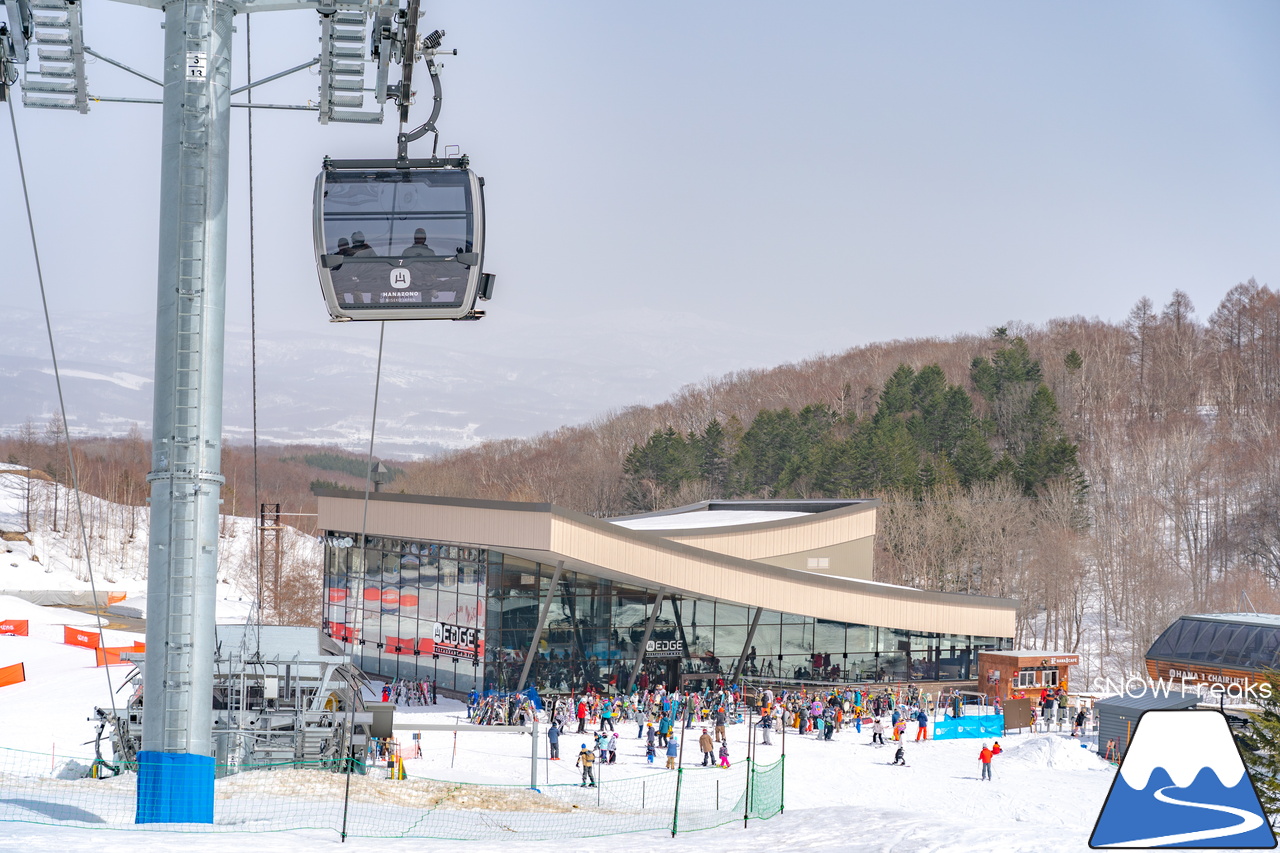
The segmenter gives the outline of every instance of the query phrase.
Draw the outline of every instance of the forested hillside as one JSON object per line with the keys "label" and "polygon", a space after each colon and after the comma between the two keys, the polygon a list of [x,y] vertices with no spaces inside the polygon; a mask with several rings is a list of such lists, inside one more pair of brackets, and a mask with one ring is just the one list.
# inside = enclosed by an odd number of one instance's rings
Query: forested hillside
{"label": "forested hillside", "polygon": [[1095,653],[1122,665],[1136,665],[1154,636],[1181,613],[1280,607],[1280,294],[1251,280],[1236,287],[1202,320],[1181,291],[1160,307],[1143,298],[1121,325],[1076,316],[1036,326],[1010,324],[989,335],[879,343],[768,370],[744,371],[686,387],[663,404],[611,412],[590,423],[523,440],[501,441],[412,466],[396,486],[412,492],[552,502],[601,516],[673,506],[713,497],[877,497],[881,500],[877,579],[932,588],[1017,597],[1022,603],[1018,643]]}
{"label": "forested hillside", "polygon": [[[1082,652],[1124,666],[1136,666],[1155,635],[1180,614],[1241,609],[1280,612],[1280,293],[1251,281],[1234,287],[1203,320],[1180,291],[1160,307],[1143,298],[1120,325],[1076,316],[1036,326],[1009,324],[984,335],[878,343],[767,370],[741,371],[684,388],[661,405],[633,407],[533,438],[498,441],[424,462],[400,464],[388,491],[547,502],[606,517],[673,506],[715,497],[880,497],[877,579],[927,588],[1014,597],[1021,601],[1018,644]],[[362,486],[363,456],[324,448],[276,447],[259,450],[259,501],[281,502],[284,512],[314,513],[313,485]],[[147,494],[148,443],[138,433],[126,438],[76,442],[83,487],[119,504],[143,505]],[[69,479],[57,421],[0,441],[0,457],[39,469],[63,483]],[[255,516],[252,450],[228,445],[224,450],[226,512]],[[310,517],[288,519],[309,530]]]}

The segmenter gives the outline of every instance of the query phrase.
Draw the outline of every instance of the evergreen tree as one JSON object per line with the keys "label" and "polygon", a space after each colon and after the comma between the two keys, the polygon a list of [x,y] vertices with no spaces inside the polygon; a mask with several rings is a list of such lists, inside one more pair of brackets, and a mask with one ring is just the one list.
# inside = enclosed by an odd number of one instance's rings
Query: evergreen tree
{"label": "evergreen tree", "polygon": [[911,411],[913,402],[912,395],[912,386],[915,374],[912,368],[905,364],[900,364],[886,382],[879,399],[877,410],[874,416],[876,420],[893,417]]}
{"label": "evergreen tree", "polygon": [[1280,815],[1280,671],[1270,670],[1265,673],[1263,685],[1269,688],[1268,695],[1264,697],[1259,689],[1258,710],[1249,713],[1253,724],[1235,736],[1242,747],[1241,753],[1264,811],[1275,821]]}
{"label": "evergreen tree", "polygon": [[729,471],[729,461],[727,451],[727,440],[724,430],[717,419],[712,419],[695,443],[696,458],[699,476],[707,482],[713,497],[724,497],[727,486]]}

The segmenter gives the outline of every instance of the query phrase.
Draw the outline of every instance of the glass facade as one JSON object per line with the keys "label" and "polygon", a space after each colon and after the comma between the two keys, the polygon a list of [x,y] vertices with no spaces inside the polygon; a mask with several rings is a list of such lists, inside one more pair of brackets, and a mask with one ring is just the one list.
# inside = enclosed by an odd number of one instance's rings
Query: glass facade
{"label": "glass facade", "polygon": [[566,569],[552,587],[556,567],[488,549],[472,549],[424,541],[371,539],[367,549],[341,546],[354,535],[334,534],[326,547],[327,633],[352,644],[357,664],[365,671],[392,678],[438,678],[441,689],[470,690],[482,676],[484,690],[515,690],[536,630],[543,603],[551,597],[546,626],[538,641],[528,681],[543,691],[580,690],[589,685],[600,691],[625,691],[648,628],[645,659],[635,679],[638,685],[683,683],[700,686],[731,675],[746,646],[745,673],[770,678],[837,681],[862,680],[969,680],[979,649],[1000,649],[1000,638],[909,631],[831,621],[765,610],[747,644],[754,608],[732,603],[667,594],[654,614],[657,592]]}
{"label": "glass facade", "polygon": [[485,655],[486,590],[489,554],[485,550],[428,542],[371,537],[364,548],[353,547],[359,537],[338,535],[326,539],[323,626],[328,635],[351,645],[356,665],[366,672],[391,679],[434,680],[440,689],[466,692],[480,685],[480,667]]}

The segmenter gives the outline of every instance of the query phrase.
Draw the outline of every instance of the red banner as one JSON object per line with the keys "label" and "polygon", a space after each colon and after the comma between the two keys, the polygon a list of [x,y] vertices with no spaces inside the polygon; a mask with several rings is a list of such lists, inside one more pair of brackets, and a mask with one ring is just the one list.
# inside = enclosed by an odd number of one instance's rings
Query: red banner
{"label": "red banner", "polygon": [[416,640],[412,639],[387,636],[384,642],[384,648],[388,653],[397,654],[414,654]]}
{"label": "red banner", "polygon": [[29,625],[28,620],[5,620],[0,622],[0,635],[28,636]]}
{"label": "red banner", "polygon": [[86,631],[68,626],[64,627],[64,644],[72,645],[92,649],[98,649],[101,645],[101,638],[100,634]]}
{"label": "red banner", "polygon": [[125,663],[129,663],[121,658],[124,653],[134,653],[135,649],[133,645],[128,646],[96,648],[95,650],[96,666],[100,666]]}
{"label": "red banner", "polygon": [[25,671],[23,663],[18,663],[10,666],[0,667],[0,687],[20,683],[25,681]]}
{"label": "red banner", "polygon": [[133,641],[132,648],[133,652],[141,653],[145,653],[146,647],[145,642],[137,641]]}

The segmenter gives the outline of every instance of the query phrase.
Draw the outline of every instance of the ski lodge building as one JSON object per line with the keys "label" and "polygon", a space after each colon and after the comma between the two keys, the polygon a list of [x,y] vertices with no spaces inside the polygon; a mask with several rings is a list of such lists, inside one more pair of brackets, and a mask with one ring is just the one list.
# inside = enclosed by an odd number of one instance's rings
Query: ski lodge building
{"label": "ski lodge building", "polygon": [[[444,692],[584,689],[627,691],[631,686],[726,683],[748,676],[806,681],[969,680],[977,677],[977,652],[1008,647],[1014,634],[1016,601],[925,591],[870,580],[878,500],[710,501],[661,512],[602,520],[544,503],[506,502],[382,493],[364,491],[316,490],[325,545],[324,632],[349,646],[360,669],[388,679],[434,680]],[[361,527],[366,531],[366,548],[359,548]]]}

